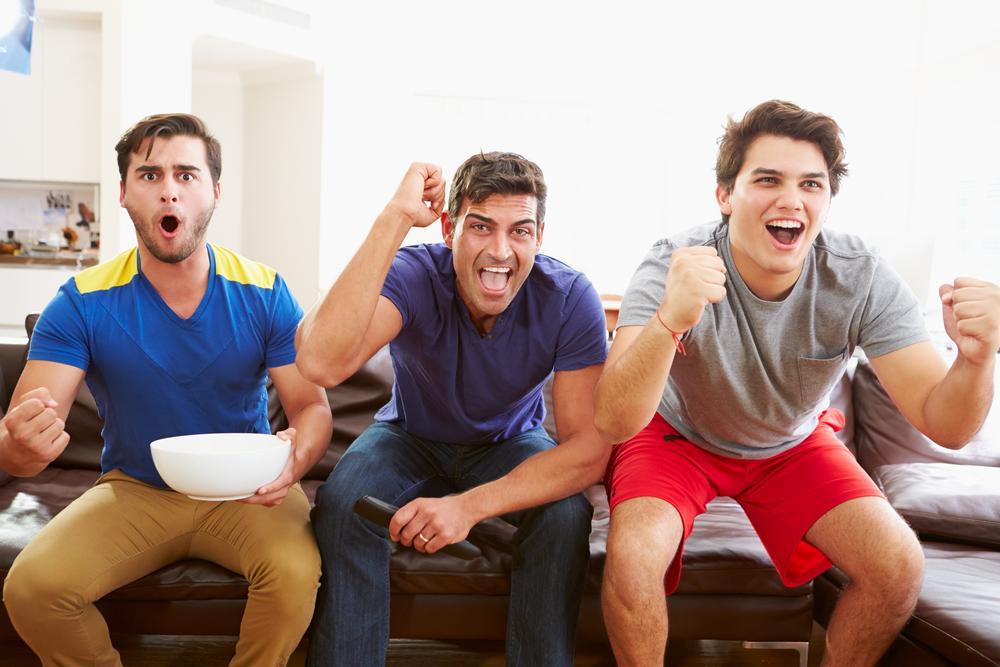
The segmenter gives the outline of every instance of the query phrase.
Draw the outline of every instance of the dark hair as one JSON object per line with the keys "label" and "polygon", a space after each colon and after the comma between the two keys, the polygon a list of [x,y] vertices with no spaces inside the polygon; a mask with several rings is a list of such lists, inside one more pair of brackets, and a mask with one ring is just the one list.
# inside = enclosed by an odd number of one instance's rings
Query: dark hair
{"label": "dark hair", "polygon": [[[121,182],[125,182],[131,154],[138,152],[144,141],[158,137],[189,136],[200,138],[205,143],[207,163],[213,180],[213,185],[218,183],[221,173],[221,145],[208,131],[202,120],[195,115],[176,113],[152,115],[142,119],[125,132],[115,147]],[[153,143],[152,140],[147,148],[146,157],[152,152]]]}
{"label": "dark hair", "polygon": [[540,225],[544,219],[547,189],[541,169],[534,163],[518,154],[505,152],[479,153],[467,159],[456,171],[451,187],[448,211],[452,219],[456,219],[464,199],[474,203],[482,202],[493,194],[525,194],[534,195],[537,200],[537,221]]}
{"label": "dark hair", "polygon": [[762,135],[773,135],[811,142],[819,148],[825,160],[829,173],[831,193],[835,196],[839,189],[840,179],[846,175],[845,150],[841,139],[842,130],[833,119],[825,115],[807,111],[792,103],[778,100],[771,100],[760,104],[747,112],[741,120],[735,121],[730,117],[723,135],[719,140],[719,150],[716,166],[717,183],[730,191],[744,162],[747,150],[754,140]]}

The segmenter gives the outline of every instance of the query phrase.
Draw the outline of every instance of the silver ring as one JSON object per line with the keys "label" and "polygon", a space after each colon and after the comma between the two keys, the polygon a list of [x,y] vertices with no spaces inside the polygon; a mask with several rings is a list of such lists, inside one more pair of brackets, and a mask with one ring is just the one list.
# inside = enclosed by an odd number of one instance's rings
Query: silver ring
{"label": "silver ring", "polygon": [[422,532],[418,533],[417,537],[422,540],[425,544],[429,542],[431,540],[423,536]]}

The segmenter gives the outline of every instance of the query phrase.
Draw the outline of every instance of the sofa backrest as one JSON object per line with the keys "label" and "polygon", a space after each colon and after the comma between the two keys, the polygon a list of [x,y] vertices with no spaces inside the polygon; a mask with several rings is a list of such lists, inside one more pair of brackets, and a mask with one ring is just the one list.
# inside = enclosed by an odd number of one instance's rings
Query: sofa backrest
{"label": "sofa backrest", "polygon": [[[333,417],[333,431],[330,444],[322,458],[306,475],[306,479],[325,479],[333,469],[342,454],[358,435],[373,422],[375,412],[389,401],[394,377],[388,347],[385,347],[374,355],[366,364],[343,383],[326,391]],[[272,431],[286,426],[287,422],[272,389],[270,396],[269,406],[272,416]]]}
{"label": "sofa backrest", "polygon": [[981,430],[966,446],[959,450],[952,450],[939,446],[914,428],[897,409],[869,363],[863,360],[857,366],[852,384],[853,401],[856,429],[855,437],[859,462],[872,475],[879,466],[904,463],[937,462],[984,466],[1000,466],[1000,391],[995,398],[993,408]]}

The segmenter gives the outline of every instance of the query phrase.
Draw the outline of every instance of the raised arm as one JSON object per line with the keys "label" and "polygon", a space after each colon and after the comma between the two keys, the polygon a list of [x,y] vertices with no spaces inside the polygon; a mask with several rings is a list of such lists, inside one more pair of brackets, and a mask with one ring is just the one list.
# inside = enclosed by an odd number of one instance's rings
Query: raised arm
{"label": "raised arm", "polygon": [[82,383],[85,374],[83,370],[67,364],[36,360],[27,362],[13,393],[10,410],[0,423],[0,468],[12,475],[28,477],[38,474],[65,449],[71,438],[65,430],[65,420]]}
{"label": "raised arm", "polygon": [[605,440],[616,443],[629,439],[649,423],[658,405],[677,351],[675,341],[698,322],[709,303],[717,303],[725,297],[725,267],[715,249],[707,246],[697,246],[673,251],[666,280],[664,296],[656,314],[643,326],[627,326],[618,329],[603,373],[597,385],[595,404],[595,425]]}
{"label": "raised arm", "polygon": [[957,345],[958,355],[949,369],[930,343],[918,343],[872,359],[871,364],[888,393],[903,415],[919,430],[941,446],[957,449],[965,445],[981,427],[992,405],[998,348],[1000,344],[1000,287],[988,282],[967,278],[958,278],[953,285],[943,285],[940,290],[946,332]]}
{"label": "raised arm", "polygon": [[310,310],[299,325],[296,337],[297,358],[296,365],[307,380],[327,387],[337,385],[355,372],[379,349],[398,335],[402,325],[402,317],[393,303],[379,294],[397,250],[411,227],[427,227],[439,218],[444,205],[445,185],[440,168],[431,164],[416,163],[411,165],[391,200],[374,222],[368,235],[355,255],[319,304]]}

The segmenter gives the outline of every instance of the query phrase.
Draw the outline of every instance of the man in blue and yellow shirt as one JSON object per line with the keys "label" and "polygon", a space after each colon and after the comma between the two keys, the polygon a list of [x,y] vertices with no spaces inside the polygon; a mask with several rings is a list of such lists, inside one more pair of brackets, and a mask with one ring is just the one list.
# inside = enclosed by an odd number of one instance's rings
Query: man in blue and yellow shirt
{"label": "man in blue and yellow shirt", "polygon": [[[183,557],[209,560],[247,576],[251,587],[233,665],[285,664],[310,622],[320,571],[319,557],[309,522],[309,504],[297,482],[324,452],[333,425],[323,389],[305,380],[295,367],[294,333],[302,312],[281,277],[272,269],[204,241],[206,229],[220,195],[221,149],[197,117],[178,114],[146,117],[126,133],[116,147],[121,178],[120,201],[136,227],[138,246],[67,281],[43,313],[32,336],[28,360],[0,429],[0,469],[25,477],[39,473],[69,444],[63,423],[82,382],[87,381],[104,420],[101,479],[48,524],[15,560],[4,586],[4,601],[16,630],[46,664],[120,665],[105,624],[92,602],[115,588]],[[266,380],[270,375],[291,424],[280,436],[293,441],[292,455],[279,477],[239,503],[196,501],[168,489],[152,464],[149,444],[158,438],[207,432],[268,432]]]}

